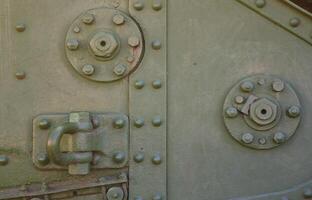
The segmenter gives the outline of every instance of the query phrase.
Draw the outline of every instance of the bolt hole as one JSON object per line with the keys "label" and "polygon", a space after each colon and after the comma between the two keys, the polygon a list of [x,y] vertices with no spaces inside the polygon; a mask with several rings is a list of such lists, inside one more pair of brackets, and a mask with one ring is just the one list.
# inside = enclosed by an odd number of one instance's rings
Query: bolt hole
{"label": "bolt hole", "polygon": [[100,44],[103,48],[106,44],[106,41],[101,41]]}
{"label": "bolt hole", "polygon": [[261,114],[265,115],[266,113],[267,115],[267,110],[266,109],[262,109],[261,112]]}

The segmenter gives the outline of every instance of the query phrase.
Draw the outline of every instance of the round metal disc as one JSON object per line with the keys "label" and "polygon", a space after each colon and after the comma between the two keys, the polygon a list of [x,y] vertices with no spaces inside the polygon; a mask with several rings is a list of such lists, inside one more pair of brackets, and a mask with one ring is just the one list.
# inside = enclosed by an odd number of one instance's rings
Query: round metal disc
{"label": "round metal disc", "polygon": [[107,200],[123,200],[124,196],[124,192],[123,192],[122,188],[118,187],[112,187],[107,191],[106,195],[107,197]]}

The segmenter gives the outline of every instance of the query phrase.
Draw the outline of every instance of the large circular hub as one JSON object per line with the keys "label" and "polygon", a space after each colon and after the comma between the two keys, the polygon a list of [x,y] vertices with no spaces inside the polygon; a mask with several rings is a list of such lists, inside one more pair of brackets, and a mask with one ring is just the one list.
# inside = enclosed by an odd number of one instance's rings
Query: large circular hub
{"label": "large circular hub", "polygon": [[65,42],[66,50],[66,54],[68,59],[76,71],[83,76],[88,79],[96,81],[107,82],[114,81],[125,77],[135,70],[138,66],[143,56],[144,40],[140,29],[135,21],[128,15],[118,10],[109,8],[98,8],[87,11],[74,20],[67,33]]}
{"label": "large circular hub", "polygon": [[254,75],[246,78],[237,83],[230,91],[225,99],[224,108],[224,122],[229,132],[233,138],[245,146],[257,149],[269,149],[285,143],[295,133],[300,121],[300,102],[295,92],[288,83],[274,76],[260,75]]}

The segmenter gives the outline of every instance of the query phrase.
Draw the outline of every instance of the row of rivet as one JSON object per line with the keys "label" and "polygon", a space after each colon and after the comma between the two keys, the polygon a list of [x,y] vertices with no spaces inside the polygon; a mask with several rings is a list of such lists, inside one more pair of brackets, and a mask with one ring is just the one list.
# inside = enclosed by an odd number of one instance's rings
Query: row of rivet
{"label": "row of rivet", "polygon": [[[137,89],[142,89],[145,85],[145,81],[143,80],[137,80],[136,82],[135,80],[134,87]],[[154,80],[151,85],[153,85],[151,86],[155,89],[160,89],[162,86],[162,84],[160,80]]]}
{"label": "row of rivet", "polygon": [[[139,117],[135,119],[133,124],[135,124],[133,125],[137,128],[140,128],[144,126],[145,124],[145,120],[142,118]],[[152,125],[156,127],[157,127],[161,126],[162,122],[161,117],[159,116],[155,116],[151,121]]]}
{"label": "row of rivet", "polygon": [[[156,153],[152,156],[151,161],[153,164],[157,165],[161,164],[162,160],[161,155],[158,151],[158,153]],[[145,158],[145,154],[143,152],[139,152],[137,153],[133,156],[133,160],[138,163],[139,163],[143,162]]]}
{"label": "row of rivet", "polygon": [[[18,71],[15,73],[15,77],[19,80],[23,80],[26,76],[26,73],[23,71]],[[24,32],[26,29],[26,25],[24,24],[17,24],[15,28],[17,32]]]}
{"label": "row of rivet", "polygon": [[[137,1],[133,4],[133,8],[138,11],[143,10],[143,9],[145,5],[144,1],[142,0],[135,0]],[[162,5],[161,0],[153,0],[152,7],[155,11],[158,11],[162,9]]]}

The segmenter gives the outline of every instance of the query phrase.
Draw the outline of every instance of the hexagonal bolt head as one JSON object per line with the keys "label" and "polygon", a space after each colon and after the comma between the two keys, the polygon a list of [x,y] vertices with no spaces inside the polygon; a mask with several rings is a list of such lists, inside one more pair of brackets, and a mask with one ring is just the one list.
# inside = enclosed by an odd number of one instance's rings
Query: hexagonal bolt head
{"label": "hexagonal bolt head", "polygon": [[90,64],[87,64],[82,67],[82,71],[84,75],[89,76],[93,75],[95,71],[94,66]]}
{"label": "hexagonal bolt head", "polygon": [[127,70],[127,66],[124,64],[119,64],[115,66],[113,71],[115,75],[120,76],[124,75]]}
{"label": "hexagonal bolt head", "polygon": [[238,114],[238,110],[236,108],[232,107],[228,107],[225,111],[226,116],[229,118],[233,118],[237,116]]}
{"label": "hexagonal bolt head", "polygon": [[106,60],[109,60],[113,58],[119,49],[120,43],[118,37],[114,34],[110,32],[97,32],[92,38],[89,43],[89,46],[94,55],[98,57],[99,58]]}
{"label": "hexagonal bolt head", "polygon": [[122,25],[125,21],[124,16],[120,14],[115,14],[113,17],[113,22],[117,25]]}
{"label": "hexagonal bolt head", "polygon": [[292,106],[288,108],[287,113],[288,116],[294,118],[298,117],[300,114],[300,108],[297,106]]}
{"label": "hexagonal bolt head", "polygon": [[256,123],[261,126],[263,126],[271,123],[276,119],[278,110],[276,109],[278,109],[277,105],[270,100],[266,98],[260,98],[250,105],[250,118]]}
{"label": "hexagonal bolt head", "polygon": [[152,163],[156,165],[162,164],[161,163],[162,161],[160,153],[156,153],[152,158]]}
{"label": "hexagonal bolt head", "polygon": [[244,133],[242,136],[241,140],[246,144],[249,144],[253,142],[254,140],[254,136],[250,133]]}
{"label": "hexagonal bolt head", "polygon": [[115,152],[113,156],[113,160],[114,162],[119,164],[120,163],[124,162],[124,161],[126,157],[125,153],[121,151],[117,151],[119,152]]}
{"label": "hexagonal bolt head", "polygon": [[286,135],[285,134],[281,132],[277,132],[276,134],[275,132],[273,139],[275,143],[280,144],[285,142],[286,140]]}
{"label": "hexagonal bolt head", "polygon": [[69,39],[66,43],[66,45],[68,49],[74,51],[72,50],[77,50],[79,47],[79,41],[76,39]]}
{"label": "hexagonal bolt head", "polygon": [[244,92],[252,92],[254,89],[254,84],[250,81],[244,81],[240,86],[241,90]]}
{"label": "hexagonal bolt head", "polygon": [[82,18],[82,22],[89,25],[93,23],[95,20],[95,16],[94,15],[90,13],[86,13]]}
{"label": "hexagonal bolt head", "polygon": [[276,92],[279,92],[283,91],[285,86],[284,87],[284,82],[281,80],[274,80],[272,84],[272,90]]}
{"label": "hexagonal bolt head", "polygon": [[136,36],[130,36],[128,39],[128,45],[132,47],[137,47],[140,43],[140,39]]}

